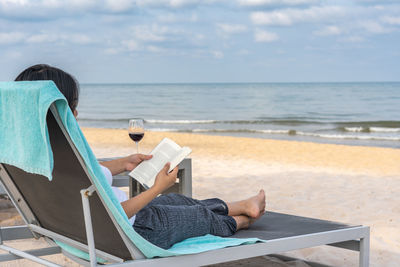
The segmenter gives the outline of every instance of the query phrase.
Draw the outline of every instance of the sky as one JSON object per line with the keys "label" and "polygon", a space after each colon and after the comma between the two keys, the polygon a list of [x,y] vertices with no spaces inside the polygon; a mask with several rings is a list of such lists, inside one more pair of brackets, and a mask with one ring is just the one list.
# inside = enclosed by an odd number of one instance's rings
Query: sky
{"label": "sky", "polygon": [[335,82],[368,81],[400,81],[400,0],[342,0],[335,1],[303,0],[105,0],[0,0],[0,81],[13,80],[24,68],[37,63],[46,63],[60,68],[72,74],[82,83],[164,83],[223,82]]}

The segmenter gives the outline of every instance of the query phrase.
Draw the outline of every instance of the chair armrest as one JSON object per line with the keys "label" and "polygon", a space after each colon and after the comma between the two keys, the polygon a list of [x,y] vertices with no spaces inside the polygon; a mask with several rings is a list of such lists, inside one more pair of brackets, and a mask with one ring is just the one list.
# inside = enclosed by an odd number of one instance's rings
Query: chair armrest
{"label": "chair armrest", "polygon": [[[177,183],[166,191],[165,190],[164,194],[175,192],[173,193],[179,193],[191,197],[192,195],[192,166],[190,158],[185,158],[179,165],[178,176],[177,174],[178,179]],[[130,177],[127,172],[123,172],[123,173],[113,176],[113,181],[112,186],[119,187],[129,187],[129,196],[132,197],[146,190],[135,180]],[[98,161],[108,161],[113,160],[118,158],[98,158]]]}

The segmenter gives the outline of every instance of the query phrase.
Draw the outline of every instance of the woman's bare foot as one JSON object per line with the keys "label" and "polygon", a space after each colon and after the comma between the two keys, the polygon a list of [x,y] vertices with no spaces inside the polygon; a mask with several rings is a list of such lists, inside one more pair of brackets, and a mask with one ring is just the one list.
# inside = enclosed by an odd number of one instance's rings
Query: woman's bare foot
{"label": "woman's bare foot", "polygon": [[245,205],[245,215],[246,215],[252,218],[258,218],[264,213],[265,209],[265,194],[264,190],[260,190],[258,194],[244,201]]}
{"label": "woman's bare foot", "polygon": [[265,207],[265,194],[264,190],[260,190],[258,194],[254,196],[244,200],[236,202],[227,203],[228,209],[228,215],[230,216],[234,216],[245,215],[252,218],[259,218],[263,213],[264,215]]}

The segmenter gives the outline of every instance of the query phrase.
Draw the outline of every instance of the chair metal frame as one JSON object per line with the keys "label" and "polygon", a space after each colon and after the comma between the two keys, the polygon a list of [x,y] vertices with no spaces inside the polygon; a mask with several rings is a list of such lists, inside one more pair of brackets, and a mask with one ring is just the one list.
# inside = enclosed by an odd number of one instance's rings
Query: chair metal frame
{"label": "chair metal frame", "polygon": [[[276,239],[263,243],[227,248],[205,252],[198,254],[173,257],[150,259],[139,259],[125,262],[113,256],[95,249],[93,237],[93,231],[91,227],[90,209],[84,208],[85,220],[89,246],[69,239],[65,237],[32,224],[25,226],[4,227],[0,229],[0,249],[6,250],[11,254],[4,254],[0,255],[0,262],[16,259],[26,258],[48,266],[55,266],[52,262],[38,261],[30,256],[36,257],[60,253],[64,254],[84,265],[89,265],[89,262],[82,260],[70,255],[55,245],[51,247],[34,250],[19,252],[2,244],[5,240],[13,240],[29,238],[34,238],[34,233],[42,235],[51,243],[50,238],[58,240],[88,252],[91,258],[90,266],[96,266],[97,262],[93,260],[97,256],[107,259],[111,262],[115,262],[110,266],[178,266],[182,265],[189,266],[199,266],[209,264],[213,264],[246,258],[279,253],[287,251],[323,245],[329,245],[359,252],[359,266],[364,267],[369,266],[369,235],[370,231],[368,226],[357,226],[351,228]],[[89,199],[93,188],[89,188],[81,191],[83,206],[88,205]],[[118,178],[120,184],[125,185],[128,181],[121,182],[125,178]]]}

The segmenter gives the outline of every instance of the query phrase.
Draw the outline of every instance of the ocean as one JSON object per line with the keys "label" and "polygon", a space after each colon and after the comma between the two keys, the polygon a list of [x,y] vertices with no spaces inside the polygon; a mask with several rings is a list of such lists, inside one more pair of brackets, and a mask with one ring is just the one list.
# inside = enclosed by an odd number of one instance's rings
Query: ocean
{"label": "ocean", "polygon": [[78,120],[81,127],[116,128],[127,128],[129,118],[139,117],[145,119],[145,128],[152,131],[169,131],[221,135],[328,143],[351,145],[374,146],[400,148],[400,82],[358,83],[215,83],[187,84],[82,84],[78,109],[79,113]]}

